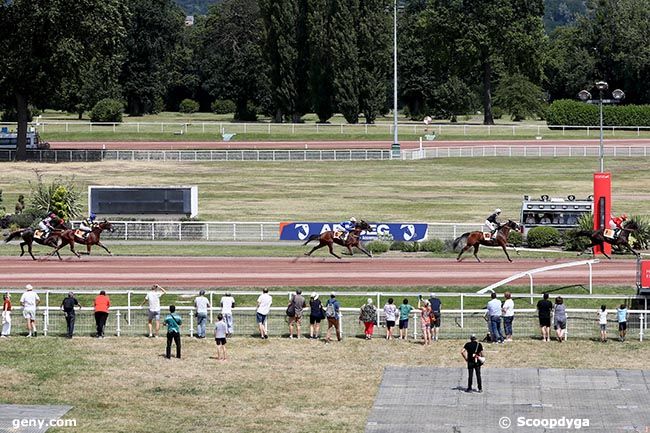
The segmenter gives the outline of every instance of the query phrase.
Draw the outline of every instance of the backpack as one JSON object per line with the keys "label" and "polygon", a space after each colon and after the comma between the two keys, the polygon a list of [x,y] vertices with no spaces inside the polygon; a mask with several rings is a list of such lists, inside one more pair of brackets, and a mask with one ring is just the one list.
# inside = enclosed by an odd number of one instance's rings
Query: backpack
{"label": "backpack", "polygon": [[329,318],[335,318],[336,316],[335,306],[334,303],[330,303],[328,302],[325,312],[326,317]]}

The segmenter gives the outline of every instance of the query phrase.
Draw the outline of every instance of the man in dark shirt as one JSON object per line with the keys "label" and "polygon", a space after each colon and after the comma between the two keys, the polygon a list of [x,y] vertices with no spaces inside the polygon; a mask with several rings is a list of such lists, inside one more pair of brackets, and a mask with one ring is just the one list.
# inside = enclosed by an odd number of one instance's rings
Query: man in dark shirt
{"label": "man in dark shirt", "polygon": [[431,293],[429,301],[431,306],[432,319],[431,321],[432,341],[438,341],[438,335],[440,327],[441,321],[441,300],[435,296],[435,293]]}
{"label": "man in dark shirt", "polygon": [[472,392],[473,376],[473,372],[476,372],[478,391],[480,394],[482,391],[482,385],[480,369],[482,363],[476,358],[483,357],[483,347],[481,343],[477,341],[476,335],[472,334],[470,337],[470,341],[466,343],[461,351],[461,354],[467,363],[468,373],[468,384],[466,392]]}
{"label": "man in dark shirt", "polygon": [[543,341],[550,341],[550,330],[551,312],[553,308],[553,304],[548,300],[549,296],[547,292],[543,294],[543,299],[537,303],[537,307],[539,320]]}
{"label": "man in dark shirt", "polygon": [[74,308],[76,305],[81,310],[81,306],[78,301],[74,296],[73,292],[69,292],[67,297],[62,301],[61,308],[64,312],[67,324],[67,338],[72,338],[74,330],[76,314]]}

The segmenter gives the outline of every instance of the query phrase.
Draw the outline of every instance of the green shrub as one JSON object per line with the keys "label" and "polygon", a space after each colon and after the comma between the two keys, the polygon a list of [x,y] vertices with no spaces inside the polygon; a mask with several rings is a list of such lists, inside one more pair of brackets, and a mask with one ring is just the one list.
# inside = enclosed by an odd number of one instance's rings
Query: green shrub
{"label": "green shrub", "polygon": [[572,230],[567,230],[562,234],[563,248],[568,251],[584,251],[591,243],[588,237],[583,235],[579,237],[578,233],[582,230],[580,229],[574,229]]}
{"label": "green shrub", "polygon": [[523,235],[518,231],[510,231],[509,235],[508,236],[508,242],[513,245],[516,246],[521,246],[523,243]]}
{"label": "green shrub", "polygon": [[420,242],[419,247],[421,251],[431,252],[436,253],[441,253],[445,251],[445,244],[442,240],[438,239],[431,239]]}
{"label": "green shrub", "polygon": [[227,114],[234,113],[236,109],[236,105],[233,101],[228,99],[224,100],[218,100],[220,99],[214,101],[211,105],[211,109],[213,113],[220,114]]}
{"label": "green shrub", "polygon": [[398,241],[394,241],[390,246],[390,250],[394,250],[405,252],[417,252],[420,250],[420,246],[418,242],[410,242]]}
{"label": "green shrub", "polygon": [[122,115],[124,111],[124,106],[122,102],[114,99],[107,98],[101,100],[96,103],[91,112],[90,117],[91,122],[122,122]]}
{"label": "green shrub", "polygon": [[191,99],[183,99],[179,105],[179,111],[182,113],[187,114],[191,114],[197,112],[199,109],[199,104],[198,102]]}
{"label": "green shrub", "polygon": [[503,117],[504,111],[499,107],[493,107],[492,110],[493,118],[496,119],[500,119]]}
{"label": "green shrub", "polygon": [[403,251],[404,246],[405,242],[403,241],[394,241],[390,243],[390,245],[389,249],[392,251]]}
{"label": "green shrub", "polygon": [[365,244],[365,248],[369,251],[374,254],[379,254],[387,252],[389,250],[390,244],[387,242],[376,240]]}
{"label": "green shrub", "polygon": [[556,228],[552,227],[543,227],[535,227],[529,230],[527,234],[527,245],[532,248],[541,248],[558,245],[560,240],[560,233]]}
{"label": "green shrub", "polygon": [[21,214],[11,216],[11,223],[16,226],[20,228],[24,228],[34,226],[41,220],[46,216],[46,211],[33,208],[29,208],[24,210]]}
{"label": "green shrub", "polygon": [[[595,127],[600,124],[599,117],[599,108],[597,104],[588,104],[573,100],[556,100],[549,107],[547,113],[547,125],[591,126]],[[626,105],[622,106],[603,106],[603,125],[608,126],[627,126],[631,127],[638,126],[650,126],[650,105]]]}

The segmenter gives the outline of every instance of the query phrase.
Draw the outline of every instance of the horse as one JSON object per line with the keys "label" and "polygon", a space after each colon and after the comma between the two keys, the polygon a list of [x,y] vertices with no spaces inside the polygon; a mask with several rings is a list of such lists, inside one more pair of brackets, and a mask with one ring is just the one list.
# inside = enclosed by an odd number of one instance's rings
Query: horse
{"label": "horse", "polygon": [[330,254],[340,259],[342,258],[333,251],[333,243],[346,247],[348,250],[350,255],[353,255],[352,248],[355,247],[365,253],[368,257],[372,257],[372,253],[364,248],[360,241],[361,232],[371,230],[370,224],[362,220],[356,224],[354,229],[348,233],[348,235],[344,242],[340,237],[336,237],[334,231],[326,231],[320,234],[311,235],[302,245],[306,245],[310,242],[317,240],[319,241],[319,245],[315,246],[313,249],[304,255],[309,256],[315,251],[325,246],[328,246]]}
{"label": "horse", "polygon": [[[460,246],[462,242],[465,242],[464,246],[459,253],[457,257],[457,261],[461,261],[461,256],[468,250],[473,247],[474,251],[473,254],[477,261],[482,262],[477,255],[480,245],[493,246],[501,246],[509,262],[513,262],[512,261],[505,247],[509,246],[508,241],[508,236],[511,230],[519,230],[519,224],[509,219],[505,224],[499,226],[496,236],[486,240],[482,231],[467,232],[454,240],[453,245],[454,251]],[[518,252],[515,247],[515,251]]]}
{"label": "horse", "polygon": [[[66,226],[60,223],[55,228],[48,237],[35,237],[35,230],[30,227],[17,230],[9,234],[4,240],[5,243],[9,243],[12,239],[20,237],[24,241],[20,243],[21,251],[21,258],[25,253],[24,247],[26,244],[29,253],[33,260],[36,260],[32,251],[32,245],[34,242],[57,249],[57,239],[56,234],[64,230],[68,230]],[[56,253],[60,260],[63,260],[56,249]],[[38,231],[42,233],[39,229]]]}
{"label": "horse", "polygon": [[621,229],[619,235],[613,239],[605,235],[605,229],[600,229],[591,231],[587,230],[578,231],[577,235],[589,237],[591,241],[591,245],[578,254],[578,256],[584,254],[587,250],[591,248],[592,256],[595,256],[594,249],[595,246],[601,246],[601,251],[609,260],[611,257],[605,253],[603,246],[605,242],[606,242],[614,246],[623,246],[635,255],[637,258],[640,257],[639,253],[633,250],[629,242],[628,238],[631,233],[635,233],[639,228],[637,224],[633,221],[628,221]]}
{"label": "horse", "polygon": [[69,229],[53,235],[62,241],[50,255],[57,253],[60,249],[66,245],[70,245],[70,248],[77,257],[81,257],[74,249],[74,244],[77,243],[87,246],[87,255],[91,255],[91,249],[93,245],[97,245],[103,248],[108,254],[112,256],[111,252],[105,245],[101,243],[100,238],[101,233],[105,230],[112,232],[113,228],[112,224],[106,220],[105,221],[93,225],[91,232],[87,236],[83,237],[78,234],[78,229]]}

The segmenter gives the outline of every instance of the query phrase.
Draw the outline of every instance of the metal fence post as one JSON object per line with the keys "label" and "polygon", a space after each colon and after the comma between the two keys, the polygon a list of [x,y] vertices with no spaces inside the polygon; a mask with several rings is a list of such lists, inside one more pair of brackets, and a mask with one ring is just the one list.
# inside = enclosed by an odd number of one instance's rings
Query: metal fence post
{"label": "metal fence post", "polygon": [[214,307],[213,300],[213,296],[214,292],[211,291],[209,294],[209,299],[210,307],[209,311],[210,315],[210,323],[214,323],[213,316]]}
{"label": "metal fence post", "polygon": [[193,337],[194,333],[194,310],[192,307],[190,310],[190,337]]}
{"label": "metal fence post", "polygon": [[127,322],[129,326],[131,323],[131,291],[128,291],[127,294]]}
{"label": "metal fence post", "polygon": [[121,335],[121,322],[120,318],[121,314],[119,308],[116,312],[116,334],[119,338]]}
{"label": "metal fence post", "polygon": [[640,322],[639,339],[641,343],[643,341],[644,331],[644,314],[640,314]]}
{"label": "metal fence post", "polygon": [[460,299],[460,325],[461,329],[464,329],[464,296],[461,292]]}

